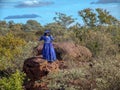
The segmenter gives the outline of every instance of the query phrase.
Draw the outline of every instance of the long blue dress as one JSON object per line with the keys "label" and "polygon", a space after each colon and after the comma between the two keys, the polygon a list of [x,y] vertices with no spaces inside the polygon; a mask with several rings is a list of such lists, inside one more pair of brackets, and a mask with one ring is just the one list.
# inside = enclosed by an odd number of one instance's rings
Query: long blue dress
{"label": "long blue dress", "polygon": [[52,42],[54,39],[52,36],[41,36],[39,40],[42,41],[40,40],[44,40],[44,46],[43,44],[42,54],[43,58],[49,62],[52,62],[56,60],[56,55]]}

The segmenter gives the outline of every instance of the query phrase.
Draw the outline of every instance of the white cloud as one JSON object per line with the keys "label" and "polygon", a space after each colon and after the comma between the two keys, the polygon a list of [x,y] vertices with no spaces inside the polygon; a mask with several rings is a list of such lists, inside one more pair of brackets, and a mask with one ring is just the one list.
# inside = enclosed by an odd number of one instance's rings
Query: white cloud
{"label": "white cloud", "polygon": [[30,5],[39,4],[39,1],[37,0],[26,0],[28,1],[24,1],[23,4]]}
{"label": "white cloud", "polygon": [[115,3],[120,3],[120,0],[99,0],[96,2],[91,2],[91,4],[102,4]]}
{"label": "white cloud", "polygon": [[45,1],[41,0],[43,1],[39,0],[28,0],[21,2],[14,7],[21,8],[25,8],[32,7],[36,7],[47,6],[53,4],[53,2],[49,2]]}

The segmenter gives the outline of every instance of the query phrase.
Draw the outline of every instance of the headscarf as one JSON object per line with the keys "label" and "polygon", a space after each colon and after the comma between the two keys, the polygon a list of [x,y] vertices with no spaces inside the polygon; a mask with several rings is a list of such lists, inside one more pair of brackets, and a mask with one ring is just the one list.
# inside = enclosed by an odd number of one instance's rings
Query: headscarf
{"label": "headscarf", "polygon": [[44,35],[51,32],[50,31],[50,30],[45,30]]}

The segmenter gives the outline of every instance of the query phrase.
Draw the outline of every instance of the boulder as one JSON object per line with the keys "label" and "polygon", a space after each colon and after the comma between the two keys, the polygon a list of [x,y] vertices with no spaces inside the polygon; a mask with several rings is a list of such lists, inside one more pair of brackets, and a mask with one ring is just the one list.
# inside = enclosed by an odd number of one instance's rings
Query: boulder
{"label": "boulder", "polygon": [[[92,56],[92,54],[89,49],[83,46],[78,45],[72,42],[61,42],[57,43],[53,43],[57,56],[57,59],[60,60],[70,60],[72,57],[72,59],[83,60],[88,61]],[[42,53],[41,54],[42,50],[42,45],[41,43],[38,47],[34,48],[34,50],[36,53],[36,55],[41,55]]]}
{"label": "boulder", "polygon": [[47,84],[49,83],[45,82],[34,81],[30,81],[26,83],[24,88],[26,89],[24,90],[50,90],[47,88]]}
{"label": "boulder", "polygon": [[68,65],[66,61],[68,61],[72,59],[75,60],[82,60],[87,61],[85,60],[89,61],[92,56],[92,52],[91,54],[90,50],[83,46],[81,46],[71,42],[61,42],[59,43],[53,43],[56,53],[58,61],[57,59],[56,61],[52,63],[48,63],[46,60],[42,59],[42,50],[43,44],[41,44],[33,49],[33,51],[34,57],[29,58],[24,61],[23,70],[26,74],[26,76],[31,80],[25,83],[27,84],[23,85],[25,86],[25,90],[50,90],[47,87],[47,86],[49,82],[41,82],[42,78],[46,76],[51,72],[56,72],[60,70],[58,69],[68,69]]}
{"label": "boulder", "polygon": [[49,72],[57,72],[59,70],[59,66],[56,62],[50,63],[49,63],[45,60],[40,57],[31,57],[33,58],[29,58],[24,61],[23,70],[26,74],[29,79],[30,77],[30,80],[35,81],[35,80],[39,80],[43,77],[47,75],[48,75]]}

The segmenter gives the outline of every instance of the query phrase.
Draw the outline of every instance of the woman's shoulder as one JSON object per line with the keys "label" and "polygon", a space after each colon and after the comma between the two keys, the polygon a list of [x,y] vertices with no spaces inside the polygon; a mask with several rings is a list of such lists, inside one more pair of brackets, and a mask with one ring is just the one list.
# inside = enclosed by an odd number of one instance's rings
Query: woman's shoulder
{"label": "woman's shoulder", "polygon": [[48,37],[43,35],[43,36],[40,37],[44,39],[48,38]]}

